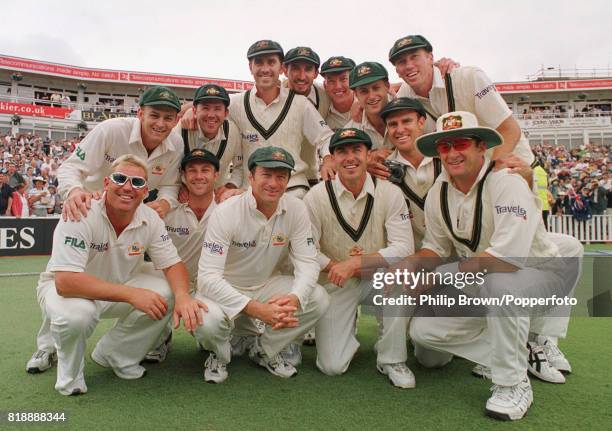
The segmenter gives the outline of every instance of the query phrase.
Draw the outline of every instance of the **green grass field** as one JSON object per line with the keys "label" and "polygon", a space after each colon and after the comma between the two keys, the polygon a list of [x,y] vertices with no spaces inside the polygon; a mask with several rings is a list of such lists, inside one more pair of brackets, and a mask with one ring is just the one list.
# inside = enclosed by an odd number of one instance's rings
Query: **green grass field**
{"label": "green grass field", "polygon": [[[360,349],[347,373],[338,377],[327,377],[318,372],[314,363],[315,347],[303,347],[304,363],[295,378],[287,380],[277,378],[243,358],[238,358],[229,365],[230,378],[222,385],[206,384],[203,380],[203,362],[207,356],[197,351],[192,337],[180,329],[176,334],[173,349],[165,364],[147,365],[149,372],[143,380],[121,381],[112,372],[97,365],[87,356],[85,373],[89,391],[84,397],[63,397],[54,390],[55,368],[39,376],[25,373],[25,364],[35,348],[35,338],[40,322],[40,312],[35,296],[36,276],[0,277],[0,327],[2,335],[0,411],[66,411],[67,423],[51,427],[89,430],[140,429],[256,430],[365,429],[573,429],[608,430],[612,428],[612,379],[609,367],[612,362],[612,318],[573,317],[567,339],[561,342],[561,348],[571,360],[574,370],[564,385],[548,384],[532,379],[535,401],[526,418],[516,423],[503,423],[484,417],[484,405],[489,395],[490,382],[472,377],[470,373],[472,363],[458,358],[443,369],[430,370],[420,367],[411,356],[408,363],[417,376],[417,389],[400,390],[393,387],[376,370],[373,348],[377,325],[371,316],[362,316],[359,327]],[[49,257],[0,258],[0,273],[37,272],[43,269]],[[578,296],[587,299],[592,278],[590,265],[586,265]],[[88,354],[112,322],[103,320],[88,343]],[[12,428],[24,429],[34,425],[24,424]],[[0,422],[0,428],[11,428],[6,422]],[[38,425],[37,429],[48,429],[50,425]]]}

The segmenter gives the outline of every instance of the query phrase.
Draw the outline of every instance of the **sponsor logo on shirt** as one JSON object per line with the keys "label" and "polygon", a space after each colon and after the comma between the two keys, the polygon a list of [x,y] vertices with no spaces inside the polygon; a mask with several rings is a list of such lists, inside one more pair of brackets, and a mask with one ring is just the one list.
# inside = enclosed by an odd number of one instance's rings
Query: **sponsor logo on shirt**
{"label": "sponsor logo on shirt", "polygon": [[250,143],[255,143],[259,142],[259,137],[257,133],[246,133],[248,134],[241,133],[243,139],[249,142]]}
{"label": "sponsor logo on shirt", "polygon": [[190,234],[190,232],[189,227],[177,226],[179,227],[170,226],[166,225],[165,227],[167,231],[168,232],[175,233],[180,236],[185,236]]}
{"label": "sponsor logo on shirt", "polygon": [[315,243],[314,238],[310,237],[307,237],[306,241],[307,245],[307,246],[312,245],[316,244]]}
{"label": "sponsor logo on shirt", "polygon": [[167,234],[161,234],[160,237],[163,242],[169,241],[170,240],[170,236]]}
{"label": "sponsor logo on shirt", "polygon": [[497,215],[502,214],[512,214],[525,220],[527,220],[527,213],[525,209],[519,206],[500,205],[496,205],[495,207]]}
{"label": "sponsor logo on shirt", "polygon": [[165,166],[161,165],[156,165],[152,167],[151,172],[154,175],[163,175],[166,169]]}
{"label": "sponsor logo on shirt", "polygon": [[90,249],[94,250],[98,252],[104,252],[108,250],[109,248],[109,243],[107,242],[105,243],[96,244],[94,243],[90,243]]}
{"label": "sponsor logo on shirt", "polygon": [[490,92],[495,91],[496,91],[495,85],[491,84],[489,85],[475,94],[475,96],[481,99]]}
{"label": "sponsor logo on shirt", "polygon": [[86,249],[86,245],[84,241],[74,237],[66,236],[65,239],[64,244],[73,247],[73,248]]}
{"label": "sponsor logo on shirt", "polygon": [[110,154],[105,153],[104,157],[106,161],[110,164],[112,164],[116,159],[116,158],[109,155]]}
{"label": "sponsor logo on shirt", "polygon": [[132,245],[128,246],[128,256],[137,256],[143,254],[145,250],[144,246],[143,246],[138,242],[134,242]]}
{"label": "sponsor logo on shirt", "polygon": [[222,245],[215,242],[210,242],[204,241],[203,244],[203,248],[208,249],[212,254],[216,254],[222,256],[223,254],[223,247]]}
{"label": "sponsor logo on shirt", "polygon": [[400,216],[401,220],[404,221],[412,219],[414,217],[412,213],[412,211],[408,211],[410,212],[406,214],[405,213],[401,213]]}
{"label": "sponsor logo on shirt", "polygon": [[237,241],[231,240],[231,245],[235,247],[247,249],[256,247],[256,240],[244,241]]}
{"label": "sponsor logo on shirt", "polygon": [[86,156],[86,152],[79,146],[76,147],[75,153],[76,157],[78,157],[83,162]]}
{"label": "sponsor logo on shirt", "polygon": [[281,232],[279,232],[272,235],[272,242],[273,246],[283,246],[287,244],[287,237]]}

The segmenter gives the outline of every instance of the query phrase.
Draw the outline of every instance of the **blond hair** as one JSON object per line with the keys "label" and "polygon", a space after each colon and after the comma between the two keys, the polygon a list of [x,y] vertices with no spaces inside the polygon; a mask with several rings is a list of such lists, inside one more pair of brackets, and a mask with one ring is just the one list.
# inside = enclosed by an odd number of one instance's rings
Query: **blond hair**
{"label": "blond hair", "polygon": [[111,166],[111,170],[113,173],[119,165],[126,164],[132,165],[141,168],[144,172],[144,176],[148,181],[148,168],[146,162],[141,158],[135,155],[131,154],[124,154],[116,159]]}

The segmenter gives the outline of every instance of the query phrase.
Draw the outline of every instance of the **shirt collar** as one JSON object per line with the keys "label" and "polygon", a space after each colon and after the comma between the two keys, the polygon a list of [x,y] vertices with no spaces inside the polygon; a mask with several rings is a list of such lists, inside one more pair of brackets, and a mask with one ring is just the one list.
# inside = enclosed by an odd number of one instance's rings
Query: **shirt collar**
{"label": "shirt collar", "polygon": [[[466,195],[471,194],[476,188],[478,184],[485,174],[489,167],[491,161],[489,157],[485,156],[483,165],[480,170],[476,180]],[[459,191],[454,185],[445,169],[443,169],[440,175],[443,181],[448,182],[450,186],[454,189],[459,193],[463,194],[463,192]]]}
{"label": "shirt collar", "polygon": [[285,100],[289,93],[289,89],[285,87],[285,86],[281,84],[279,93],[277,97],[268,105],[257,95],[257,89],[255,86],[254,89],[256,91],[252,91],[250,95],[251,97],[251,103],[255,103],[260,104],[264,106],[270,106],[279,102]]}
{"label": "shirt collar", "polygon": [[395,149],[391,155],[390,154],[389,159],[397,161],[412,168],[416,170],[431,163],[433,163],[433,158],[431,157],[425,156],[419,165],[418,169],[414,167],[411,162],[406,159],[401,155],[397,149]]}
{"label": "shirt collar", "polygon": [[198,140],[202,141],[206,143],[221,141],[221,140],[226,139],[223,128],[223,122],[222,122],[218,129],[216,136],[214,138],[210,139],[205,136],[199,125],[198,126]]}
{"label": "shirt collar", "polygon": [[357,198],[354,198],[352,193],[347,189],[341,181],[338,174],[333,181],[334,190],[339,197],[346,193],[352,199],[356,201],[364,198],[366,194],[370,194],[373,198],[375,191],[375,186],[370,174],[368,173],[362,189]]}
{"label": "shirt collar", "polygon": [[[148,220],[146,218],[144,213],[145,209],[143,207],[145,203],[141,203],[136,210],[133,217],[131,221],[128,225],[123,232],[133,228],[138,227],[144,224],[148,224]],[[103,198],[97,201],[93,200],[91,201],[98,205],[100,205],[101,213],[106,220],[110,228],[114,230],[106,211],[106,193],[104,193]]]}
{"label": "shirt collar", "polygon": [[[252,187],[249,187],[244,194],[247,201],[247,205],[251,210],[261,214],[261,212],[257,209],[257,205],[255,197],[254,198]],[[285,193],[280,198],[276,211],[273,216],[279,215],[287,211],[286,197]]]}
{"label": "shirt collar", "polygon": [[[129,142],[130,145],[136,145],[140,144],[146,150],[143,141],[142,143],[141,127],[141,123],[139,119],[137,119],[134,121],[130,135]],[[171,131],[171,132],[167,138],[163,140],[161,144],[152,151],[151,154],[155,151],[157,151],[162,154],[168,151],[169,147],[167,142],[170,136],[175,131]]]}

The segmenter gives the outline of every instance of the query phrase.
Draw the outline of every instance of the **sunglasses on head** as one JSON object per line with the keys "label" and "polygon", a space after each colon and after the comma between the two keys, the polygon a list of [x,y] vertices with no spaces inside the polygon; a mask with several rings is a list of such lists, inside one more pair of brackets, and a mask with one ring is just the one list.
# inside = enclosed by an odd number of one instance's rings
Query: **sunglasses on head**
{"label": "sunglasses on head", "polygon": [[135,189],[140,189],[146,186],[147,182],[145,178],[138,176],[129,176],[124,174],[120,172],[115,172],[109,175],[109,179],[115,184],[119,186],[123,186],[128,180],[131,182],[131,186]]}
{"label": "sunglasses on head", "polygon": [[436,142],[436,149],[439,154],[446,154],[450,152],[452,146],[456,151],[464,151],[469,148],[471,144],[480,142],[479,138],[471,137],[454,137],[452,138],[443,138]]}

